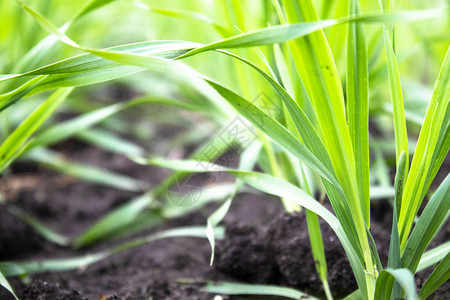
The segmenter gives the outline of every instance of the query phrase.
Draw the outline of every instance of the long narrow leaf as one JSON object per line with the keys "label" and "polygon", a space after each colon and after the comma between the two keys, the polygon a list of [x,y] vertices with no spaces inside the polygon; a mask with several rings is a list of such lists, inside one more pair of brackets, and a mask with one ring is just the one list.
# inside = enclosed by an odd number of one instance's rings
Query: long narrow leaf
{"label": "long narrow leaf", "polygon": [[404,107],[402,91],[400,81],[400,77],[397,62],[387,28],[384,25],[383,32],[389,78],[389,82],[391,97],[393,104],[394,127],[395,133],[396,157],[397,165],[399,161],[401,153],[405,151],[406,157],[404,177],[407,178],[409,166],[409,151]]}
{"label": "long narrow leaf", "polygon": [[92,126],[126,109],[141,105],[152,104],[162,104],[191,110],[195,110],[195,107],[187,103],[158,97],[144,97],[121,103],[118,103],[95,110],[76,117],[68,121],[58,123],[50,127],[38,134],[32,144],[33,147],[42,146],[46,146],[54,144]]}
{"label": "long narrow leaf", "polygon": [[147,187],[146,183],[134,178],[124,175],[94,167],[73,162],[63,158],[56,152],[42,148],[39,148],[27,153],[24,158],[29,161],[40,163],[49,168],[65,174],[91,182],[124,190],[137,192],[142,191]]}
{"label": "long narrow leaf", "polygon": [[[421,130],[408,177],[403,194],[402,203],[399,219],[399,225],[402,249],[404,249],[415,217],[423,200],[425,188],[427,189],[433,178],[428,172],[433,164],[432,159],[436,158],[435,154],[437,142],[444,136],[448,138],[448,130],[444,125],[444,118],[447,113],[447,109],[450,97],[450,46],[448,49],[437,80],[434,87],[433,95],[428,107],[423,126]],[[445,156],[445,150],[448,152],[448,148],[442,151],[439,146],[440,156]],[[450,147],[450,143],[446,140],[445,147]],[[434,171],[432,175],[436,174]]]}
{"label": "long narrow leaf", "polygon": [[30,137],[52,113],[66,98],[72,90],[72,88],[58,90],[53,94],[20,124],[8,137],[2,144],[0,147],[0,166],[4,164],[20,150]]}
{"label": "long narrow leaf", "polygon": [[[210,264],[212,265],[214,260],[215,248],[215,233],[214,229],[223,219],[226,215],[231,205],[233,199],[238,192],[242,187],[243,183],[239,180],[237,180],[233,191],[221,206],[212,214],[208,217],[207,222],[207,228],[206,235],[210,243],[211,247],[211,255]],[[259,153],[261,148],[260,144],[255,142],[246,149],[245,149],[240,158],[239,167],[240,169],[250,171],[254,168]]]}
{"label": "long narrow leaf", "polygon": [[73,241],[74,248],[80,248],[98,241],[107,239],[116,232],[132,222],[154,199],[151,193],[146,193],[138,197],[129,201],[128,203],[124,204],[95,223]]}
{"label": "long narrow leaf", "polygon": [[[348,23],[347,60],[347,79],[346,83],[347,91],[347,112],[348,125],[352,142],[356,166],[356,173],[361,205],[367,225],[370,229],[370,204],[369,163],[369,100],[368,64],[366,44],[362,24],[356,23]],[[359,0],[352,0],[350,3],[350,14],[355,14],[359,13]]]}
{"label": "long narrow leaf", "polygon": [[[407,161],[405,152],[402,152],[399,158],[397,168],[397,172],[395,178],[395,182],[394,187],[396,191],[395,193],[392,223],[391,238],[389,247],[389,251],[387,267],[392,269],[396,269],[401,268],[402,263],[401,260],[401,253],[400,240],[398,228],[398,211],[399,206],[398,202],[401,201],[401,197],[403,188],[403,182],[405,175],[405,165]],[[401,297],[401,291],[398,285],[394,284],[393,293],[393,298]]]}
{"label": "long narrow leaf", "polygon": [[6,289],[13,295],[15,299],[19,300],[19,299],[15,294],[12,288],[4,276],[1,270],[0,271],[0,285],[4,287]]}
{"label": "long narrow leaf", "polygon": [[450,214],[450,174],[445,179],[428,203],[413,230],[406,245],[402,258],[402,266],[409,269],[414,273],[415,273],[421,257],[429,243],[448,218]]}
{"label": "long narrow leaf", "polygon": [[245,33],[216,42],[207,45],[191,51],[182,56],[190,56],[195,54],[213,49],[219,49],[245,47],[259,46],[284,42],[290,40],[297,38],[328,27],[349,22],[389,23],[390,22],[407,22],[439,17],[446,14],[447,9],[433,9],[429,10],[414,11],[385,14],[367,14],[342,18],[337,20],[326,20],[305,22],[294,24],[278,25]]}
{"label": "long narrow leaf", "polygon": [[376,300],[390,300],[393,286],[396,280],[402,288],[406,295],[406,300],[417,300],[416,287],[413,275],[410,270],[406,269],[395,269],[387,268],[380,272],[376,282],[375,297]]}
{"label": "long narrow leaf", "polygon": [[296,140],[297,139],[279,123],[253,104],[226,88],[212,81],[207,82],[215,89],[238,111],[256,127],[260,129],[271,138],[290,152],[327,180],[337,188],[340,188],[335,178],[331,172],[312,154],[310,150]]}
{"label": "long narrow leaf", "polygon": [[76,135],[76,137],[92,145],[95,145],[103,149],[117,153],[125,155],[141,155],[145,152],[144,148],[137,144],[124,139],[114,134],[109,131],[98,129],[94,129],[90,128],[90,129],[79,132]]}
{"label": "long narrow leaf", "polygon": [[140,7],[141,7],[147,10],[150,10],[156,13],[171,17],[190,20],[197,21],[207,24],[211,26],[223,37],[231,35],[231,30],[230,30],[214,21],[206,15],[201,13],[189,11],[170,9],[165,9],[150,7],[146,5],[141,3]]}
{"label": "long narrow leaf", "polygon": [[318,299],[296,290],[291,288],[274,286],[268,285],[246,284],[237,283],[221,282],[208,282],[206,286],[202,290],[206,292],[218,294],[235,295],[258,295],[275,296],[279,296],[288,298],[293,299],[298,299],[313,300]]}
{"label": "long narrow leaf", "polygon": [[450,251],[450,241],[447,242],[424,253],[421,258],[418,266],[416,272],[419,272],[425,269],[434,265],[443,259]]}
{"label": "long narrow leaf", "polygon": [[440,133],[434,149],[432,159],[431,157],[431,162],[426,179],[426,182],[424,188],[423,195],[428,190],[433,180],[438,172],[448,153],[450,149],[450,105],[447,105],[447,107]]}
{"label": "long narrow leaf", "polygon": [[18,207],[14,206],[10,206],[12,207],[8,207],[8,211],[14,215],[21,219],[35,229],[36,232],[49,241],[55,244],[62,246],[69,246],[69,239],[66,237],[52,230],[43,224],[37,219],[27,213]]}
{"label": "long narrow leaf", "polygon": [[[181,227],[167,230],[148,235],[144,237],[132,240],[109,249],[96,253],[78,257],[70,258],[54,259],[38,261],[13,262],[15,268],[8,267],[4,263],[0,263],[0,272],[3,271],[6,277],[21,275],[25,272],[27,274],[33,274],[51,271],[56,272],[82,268],[107,258],[111,256],[133,248],[141,246],[157,240],[178,237],[188,237],[205,238],[205,227]],[[217,228],[216,237],[223,237],[224,233],[223,228]]]}
{"label": "long narrow leaf", "polygon": [[439,287],[450,279],[450,251],[441,262],[434,270],[423,286],[419,293],[419,299],[425,299]]}

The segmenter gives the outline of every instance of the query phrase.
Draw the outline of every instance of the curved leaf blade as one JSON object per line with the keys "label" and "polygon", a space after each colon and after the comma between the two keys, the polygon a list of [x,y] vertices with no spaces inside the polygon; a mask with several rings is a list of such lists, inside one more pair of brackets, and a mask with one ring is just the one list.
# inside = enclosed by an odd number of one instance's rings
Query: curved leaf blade
{"label": "curved leaf blade", "polygon": [[[370,194],[369,171],[369,92],[367,51],[364,31],[361,23],[353,22],[348,24],[347,45],[347,78],[346,85],[347,95],[346,110],[350,135],[352,143],[356,166],[356,177],[359,190],[361,207],[368,227],[370,228]],[[357,14],[359,11],[359,0],[352,0],[350,3],[350,14]]]}
{"label": "curved leaf blade", "polygon": [[1,270],[0,271],[0,285],[4,287],[6,289],[13,295],[15,299],[19,300],[19,299],[15,294],[12,288],[4,276]]}
{"label": "curved leaf blade", "polygon": [[285,298],[295,299],[316,300],[317,298],[308,295],[292,288],[283,287],[268,285],[247,284],[224,282],[208,282],[206,286],[202,290],[206,292],[219,294],[234,295],[257,295],[276,296],[287,297]]}
{"label": "curved leaf blade", "polygon": [[230,90],[212,81],[207,80],[208,83],[222,95],[224,99],[228,101],[238,112],[248,120],[257,128],[261,130],[274,141],[283,147],[332,184],[339,190],[340,186],[331,171],[321,163],[319,159],[305,146],[298,141],[290,132],[275,120],[263,111],[245,99],[236,94]]}
{"label": "curved leaf blade", "polygon": [[428,203],[408,239],[402,258],[402,264],[404,268],[408,268],[415,273],[419,264],[421,258],[426,248],[439,229],[445,222],[448,218],[450,214],[450,175],[448,175],[444,181],[439,187]]}
{"label": "curved leaf blade", "polygon": [[425,299],[435,291],[439,287],[450,279],[450,251],[441,262],[434,270],[423,286],[419,293],[419,299]]}
{"label": "curved leaf blade", "polygon": [[8,137],[2,144],[0,147],[0,167],[11,159],[24,145],[30,137],[42,124],[61,103],[65,100],[72,90],[74,88],[69,88],[65,89],[60,89],[55,92],[43,103],[30,114]]}
{"label": "curved leaf blade", "polygon": [[402,288],[406,295],[406,300],[417,300],[416,287],[413,275],[410,270],[406,269],[394,269],[388,268],[381,271],[378,277],[376,282],[375,295],[375,300],[390,300],[392,291],[395,281],[397,281]]}

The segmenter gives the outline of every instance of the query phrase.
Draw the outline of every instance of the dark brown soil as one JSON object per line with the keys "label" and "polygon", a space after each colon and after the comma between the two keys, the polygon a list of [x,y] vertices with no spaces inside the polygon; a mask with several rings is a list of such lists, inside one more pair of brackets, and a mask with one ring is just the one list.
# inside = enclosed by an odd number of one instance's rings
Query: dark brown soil
{"label": "dark brown soil", "polygon": [[30,299],[37,300],[52,299],[59,300],[82,300],[86,299],[82,297],[78,291],[61,288],[60,284],[54,285],[54,284],[39,280],[35,280],[34,282],[23,291],[21,299],[28,300],[32,300]]}
{"label": "dark brown soil", "polygon": [[[84,269],[58,273],[46,273],[32,276],[30,284],[25,284],[15,277],[10,280],[21,299],[67,299],[71,300],[88,299],[154,299],[214,299],[213,295],[199,291],[202,285],[181,283],[182,278],[196,281],[217,280],[275,284],[293,287],[319,297],[323,297],[321,284],[316,273],[309,242],[304,213],[287,214],[282,212],[281,204],[274,198],[262,195],[240,194],[235,198],[230,211],[223,223],[226,227],[226,239],[217,242],[214,266],[209,267],[210,247],[206,239],[186,238],[177,238],[161,240],[121,253]],[[36,178],[35,183],[15,191],[8,190],[7,195],[12,195],[5,205],[0,206],[0,261],[77,256],[108,247],[128,239],[108,243],[86,250],[77,251],[53,245],[36,234],[33,229],[6,211],[9,205],[19,206],[59,233],[73,237],[79,234],[100,217],[115,207],[129,200],[137,194],[75,181],[46,170],[19,163],[13,170],[13,174],[19,178]],[[97,165],[141,179],[153,185],[160,181],[165,173],[158,169],[137,166],[120,155],[112,154],[81,144],[70,144],[61,144],[55,149],[85,163]],[[357,287],[343,250],[331,229],[322,222],[322,228],[328,265],[329,282],[334,295],[341,298]],[[380,201],[374,204],[373,224],[371,230],[376,241],[383,261],[387,261],[390,221],[390,205],[386,202]],[[182,217],[169,220],[140,234],[155,232],[174,227],[206,224],[206,219],[218,205],[214,204]],[[433,299],[450,299],[450,288],[447,282]],[[450,231],[447,225],[438,238],[442,241],[447,240]],[[0,288],[0,300],[14,299],[4,290]],[[421,274],[417,278],[418,285],[422,283],[427,274]],[[223,296],[223,299],[257,299],[253,298]],[[1,179],[3,189],[9,177]],[[282,299],[262,297],[261,299]]]}

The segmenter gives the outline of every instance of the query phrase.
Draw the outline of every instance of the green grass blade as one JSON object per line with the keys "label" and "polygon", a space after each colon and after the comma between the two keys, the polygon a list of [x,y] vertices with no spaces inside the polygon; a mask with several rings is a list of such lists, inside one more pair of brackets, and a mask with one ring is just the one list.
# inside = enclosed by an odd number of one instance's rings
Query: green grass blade
{"label": "green grass blade", "polygon": [[357,290],[353,292],[341,300],[361,300],[362,298],[361,291],[359,290]]}
{"label": "green grass blade", "polygon": [[[406,171],[405,166],[407,162],[406,155],[403,150],[399,158],[397,168],[394,187],[395,189],[395,195],[393,209],[393,218],[392,223],[391,238],[389,248],[387,267],[391,269],[396,269],[401,268],[402,264],[401,257],[401,253],[400,240],[398,228],[398,210],[400,206],[399,203],[401,201],[401,197],[403,188],[403,184],[405,176]],[[399,284],[394,284],[392,297],[395,298],[401,297],[401,290]]]}
{"label": "green grass blade", "polygon": [[54,25],[50,22],[41,14],[29,6],[28,4],[21,0],[16,0],[16,2],[22,6],[24,10],[25,10],[32,16],[36,19],[43,28],[45,30],[54,35],[59,39],[62,40],[69,45],[71,45],[76,48],[77,44],[64,35],[66,34],[61,31]]}
{"label": "green grass blade", "polygon": [[[403,192],[405,179],[406,177],[406,165],[408,160],[405,152],[401,152],[398,162],[395,179],[394,182],[394,209],[396,212],[395,216],[396,220],[396,224],[398,223],[398,218],[400,211]],[[397,226],[397,232],[398,230],[398,225],[395,226]]]}
{"label": "green grass blade", "polygon": [[32,79],[16,89],[10,92],[3,94],[0,95],[0,111],[2,111],[19,100],[24,96],[27,94],[37,86],[39,85],[39,83],[47,77],[46,75],[42,75]]}
{"label": "green grass blade", "polygon": [[[16,76],[22,77],[38,75],[73,74],[111,68],[111,70],[120,66],[116,63],[90,53],[83,54],[75,56],[56,62]],[[164,58],[174,58],[199,45],[198,43],[183,41],[151,41],[134,43],[115,46],[101,50],[107,52],[117,52],[141,55],[149,55],[158,56]],[[2,80],[7,80],[11,78],[5,78]]]}
{"label": "green grass blade", "polygon": [[9,74],[7,75],[0,75],[0,81],[2,81],[18,77],[21,75],[19,74]]}
{"label": "green grass blade", "polygon": [[27,213],[18,207],[14,206],[8,207],[8,212],[16,216],[32,227],[36,232],[49,241],[57,245],[64,246],[69,246],[69,238],[57,233],[46,226],[37,219]]}
{"label": "green grass blade", "polygon": [[[333,299],[328,282],[328,272],[321,230],[318,216],[313,212],[309,210],[306,210],[306,215],[308,232],[311,245],[312,254],[315,262],[315,266],[320,279],[321,279],[326,297],[329,300]],[[312,193],[310,185],[304,169],[300,163],[295,167],[300,168],[298,180],[304,190],[312,197]]]}
{"label": "green grass blade", "polygon": [[441,262],[434,270],[421,289],[419,293],[419,299],[427,299],[429,295],[430,295],[439,287],[450,279],[450,251]]}
{"label": "green grass blade", "polygon": [[449,151],[450,147],[450,105],[448,105],[446,111],[444,118],[443,124],[437,140],[433,155],[431,159],[431,163],[429,168],[423,193],[427,192],[432,182],[440,168]]}
{"label": "green grass blade", "polygon": [[[136,247],[141,246],[153,241],[163,239],[179,237],[189,237],[202,238],[206,239],[206,228],[203,226],[193,226],[189,227],[185,227],[175,228],[163,231],[130,241],[115,247],[107,251],[107,256],[119,253]],[[224,237],[225,232],[223,227],[216,227],[215,232],[216,237],[220,239]]]}
{"label": "green grass blade", "polygon": [[393,105],[394,126],[396,151],[396,160],[398,164],[401,153],[405,152],[406,156],[405,169],[405,173],[404,177],[407,178],[409,166],[409,161],[408,140],[404,108],[403,97],[400,81],[400,76],[396,58],[388,31],[385,25],[383,28],[383,33],[389,78],[389,82],[391,97]]}
{"label": "green grass blade", "polygon": [[403,183],[405,176],[405,165],[407,161],[405,152],[402,152],[399,158],[395,179],[395,183],[394,187],[395,191],[395,195],[393,209],[393,219],[389,251],[388,262],[388,268],[396,269],[401,267],[401,253],[399,236],[398,225],[398,216],[399,202],[401,201],[401,197],[403,188]]}
{"label": "green grass blade", "polygon": [[[348,24],[347,47],[347,79],[346,83],[347,93],[346,112],[356,165],[356,177],[359,190],[361,206],[367,226],[370,228],[370,194],[369,171],[369,105],[368,64],[366,42],[362,24],[353,22]],[[350,15],[355,15],[359,13],[359,0],[352,0],[350,3]]]}
{"label": "green grass blade", "polygon": [[408,22],[421,20],[445,16],[449,9],[429,9],[431,10],[409,11],[385,14],[375,13],[346,17],[335,20],[331,20],[309,21],[290,24],[278,25],[273,26],[248,32],[212,43],[190,51],[181,57],[186,57],[206,51],[215,49],[238,48],[258,46],[280,43],[310,34],[317,31],[331,26],[353,22],[383,23],[396,22]]}
{"label": "green grass blade", "polygon": [[[211,251],[210,265],[212,265],[214,260],[215,248],[215,232],[214,230],[227,214],[230,207],[233,199],[238,192],[242,187],[243,183],[238,179],[235,183],[234,190],[221,206],[212,214],[207,218],[207,224],[206,235],[210,244],[212,253]],[[250,171],[254,168],[257,159],[261,148],[261,144],[256,142],[255,142],[245,149],[241,155],[239,163],[239,169]]]}
{"label": "green grass blade", "polygon": [[395,281],[399,283],[406,295],[406,300],[417,300],[416,287],[413,275],[410,270],[406,269],[394,269],[388,268],[381,271],[378,277],[376,282],[375,297],[376,300],[390,300],[392,291]]}
{"label": "green grass blade", "polygon": [[84,247],[100,240],[105,240],[115,232],[129,224],[139,216],[142,212],[154,199],[152,193],[146,193],[122,205],[101,219],[91,226],[74,240],[73,245],[76,248]]}
{"label": "green grass blade", "polygon": [[[161,213],[164,217],[169,218],[177,217],[184,214],[189,212],[194,211],[209,203],[218,201],[222,202],[235,192],[236,186],[234,183],[225,183],[223,184],[215,184],[202,188],[202,192],[199,196],[196,205],[188,207],[181,207],[173,205],[166,205],[163,203],[154,206],[157,208],[161,205]],[[175,203],[179,203],[178,199],[174,196],[173,201]],[[238,192],[244,192],[243,189]],[[181,195],[179,197],[181,198],[185,195]],[[247,190],[245,192],[252,192]]]}
{"label": "green grass blade", "polygon": [[[279,82],[285,89],[290,95],[295,95],[296,87],[294,87],[294,78],[291,78],[291,74],[285,58],[283,54],[283,49],[282,49],[280,44],[274,44],[273,46],[273,50],[276,68],[279,79]],[[275,77],[275,74],[272,74],[273,77]]]}
{"label": "green grass blade", "polygon": [[58,90],[54,93],[19,125],[8,137],[2,144],[0,147],[0,166],[9,161],[24,145],[30,137],[42,124],[63,101],[65,100],[72,90],[72,88]]}
{"label": "green grass blade", "polygon": [[228,55],[246,64],[251,67],[263,76],[277,92],[290,115],[305,145],[331,170],[332,168],[331,162],[327,151],[321,139],[313,125],[304,111],[281,85],[263,70],[251,62],[243,58],[229,52],[223,51],[218,51],[224,54]]}
{"label": "green grass blade", "polygon": [[146,10],[150,10],[153,12],[163,15],[176,18],[185,19],[193,21],[198,21],[204,23],[213,27],[222,37],[226,37],[232,34],[232,31],[221,25],[216,22],[206,15],[198,12],[180,10],[172,9],[164,9],[152,7],[147,6],[148,5],[142,4],[146,6],[140,6]]}
{"label": "green grass blade", "polygon": [[90,128],[92,129],[82,131],[77,133],[76,137],[92,145],[95,145],[105,150],[106,150],[124,155],[143,155],[145,152],[144,148],[137,144],[121,138],[117,135],[113,134],[112,132],[100,129],[94,129]]}
{"label": "green grass blade", "polygon": [[33,146],[37,147],[42,146],[49,146],[61,141],[72,136],[78,132],[86,129],[102,121],[124,109],[128,105],[125,103],[119,103],[104,107],[97,110],[83,114],[65,122],[57,123],[46,129],[36,136],[33,142]]}
{"label": "green grass blade", "polygon": [[[435,156],[436,146],[439,139],[443,136],[447,136],[448,129],[444,127],[444,117],[447,113],[447,109],[450,97],[450,46],[443,61],[438,79],[435,84],[432,97],[428,107],[423,126],[421,130],[412,162],[411,167],[404,191],[399,219],[399,225],[402,249],[404,249],[415,217],[423,200],[424,192],[429,187],[425,185],[433,179],[428,172],[433,163],[432,160]],[[445,148],[444,151],[439,150],[442,157],[445,152]],[[444,144],[448,147],[450,144],[447,140]]]}
{"label": "green grass blade", "polygon": [[382,186],[371,186],[370,189],[370,195],[371,199],[375,199],[375,200],[387,198],[393,198],[395,195],[395,189],[391,187],[387,186],[388,187]]}
{"label": "green grass blade", "polygon": [[[146,56],[142,54],[134,54],[92,49],[85,47],[79,45],[68,37],[41,14],[33,9],[21,0],[17,0],[36,20],[44,29],[53,34],[62,42],[69,46],[95,55],[120,64],[129,66],[129,68],[150,69],[161,72],[176,72],[177,74],[182,73],[186,75],[183,79],[188,80],[191,85],[207,96],[207,99],[211,99],[211,103],[216,105],[224,113],[229,112],[229,106],[223,106],[223,102],[213,97],[217,94],[211,94],[211,89],[203,81],[198,78],[200,76],[195,71],[184,65],[155,56]],[[111,70],[107,70],[103,75],[107,77],[115,76]],[[82,82],[77,82],[75,85],[86,84]],[[74,80],[70,80],[70,85],[74,85]],[[173,51],[170,49],[170,55],[173,55]],[[51,83],[49,88],[55,88]],[[131,72],[136,72],[140,70],[135,70]],[[90,76],[88,80],[93,80]],[[104,78],[103,78],[100,80],[109,80]]]}
{"label": "green grass blade", "polygon": [[214,213],[209,216],[207,220],[207,224],[206,235],[210,244],[211,248],[210,266],[211,264],[211,267],[214,261],[215,251],[215,240],[214,229],[221,221],[226,215],[227,214],[232,202],[234,195],[231,195],[233,196],[225,200],[225,201]]}
{"label": "green grass blade", "polygon": [[2,162],[0,168],[0,174],[7,168],[17,159],[24,153],[28,150],[31,144],[32,140],[29,140],[17,151],[7,160]]}
{"label": "green grass blade", "polygon": [[[38,43],[26,53],[14,67],[12,72],[21,72],[35,68],[41,64],[44,59],[53,55],[54,55],[54,50],[59,45],[55,45],[59,40],[50,34]],[[63,31],[67,31],[78,19],[92,11],[101,7],[116,0],[91,0],[76,14],[67,22],[59,29]]]}
{"label": "green grass blade", "polygon": [[285,298],[296,299],[314,300],[318,298],[316,298],[294,289],[293,288],[281,287],[270,285],[246,284],[237,283],[221,282],[208,282],[206,286],[202,290],[206,292],[218,294],[233,295],[257,295],[276,296],[287,297]]}
{"label": "green grass blade", "polygon": [[372,254],[374,261],[376,265],[375,265],[377,269],[376,269],[379,273],[379,271],[384,269],[384,268],[381,262],[377,248],[376,243],[369,229],[366,224],[366,230],[370,243],[371,248],[372,250]]}
{"label": "green grass blade", "polygon": [[81,10],[71,19],[70,23],[72,23],[77,19],[78,19],[92,11],[97,9],[108,4],[113,2],[117,0],[92,0],[88,2],[87,2]]}
{"label": "green grass blade", "polygon": [[0,285],[4,287],[6,289],[13,295],[15,299],[19,300],[19,299],[15,294],[12,288],[4,276],[1,270],[0,271]]}
{"label": "green grass blade", "polygon": [[38,134],[32,143],[32,147],[52,145],[62,140],[70,137],[77,133],[97,124],[106,119],[126,109],[141,105],[154,104],[162,104],[190,110],[196,110],[196,108],[192,105],[178,101],[156,97],[146,97],[127,101],[129,102],[123,102],[100,108],[96,110],[86,113],[64,122],[58,123],[50,127]]}
{"label": "green grass blade", "polygon": [[[69,58],[23,74],[18,74],[13,77],[4,77],[2,80],[28,76],[41,75],[36,78],[32,79],[14,91],[0,95],[0,109],[4,109],[17,101],[27,94],[34,94],[51,89],[70,86],[79,86],[92,84],[111,80],[136,73],[146,69],[142,67],[123,65],[89,53]],[[133,53],[141,55],[155,55],[170,58],[176,57],[197,45],[196,43],[177,41],[157,41],[155,42],[145,42],[122,45],[106,49],[108,51],[121,51],[125,53]]]}
{"label": "green grass blade", "polygon": [[45,272],[57,272],[70,270],[82,268],[91,264],[98,262],[106,257],[104,253],[97,253],[80,257],[61,259],[53,259],[41,261],[11,262],[17,267],[13,269],[9,267],[5,269],[5,263],[0,263],[0,271],[5,272],[5,276],[8,277],[17,276],[27,274],[33,274]]}
{"label": "green grass blade", "polygon": [[20,267],[13,263],[7,262],[0,262],[0,272],[2,272],[4,274],[8,274],[7,278],[8,277],[11,276],[19,276],[26,275],[26,271],[20,268]]}
{"label": "green grass blade", "polygon": [[322,237],[318,215],[313,212],[309,210],[306,210],[306,214],[308,230],[313,256],[315,263],[316,269],[323,284],[324,289],[326,296],[328,300],[333,299],[329,286],[328,281],[328,273]]}
{"label": "green grass blade", "polygon": [[24,158],[27,160],[42,164],[47,167],[54,170],[68,175],[77,178],[98,184],[129,191],[137,192],[142,191],[147,187],[146,183],[131,177],[94,167],[73,162],[63,158],[57,152],[42,148],[38,148],[27,153]]}
{"label": "green grass blade", "polygon": [[320,161],[311,151],[302,144],[280,124],[263,111],[248,101],[233,92],[218,84],[211,81],[207,82],[215,89],[243,116],[247,119],[257,128],[263,131],[269,137],[294,155],[329,182],[339,189],[340,187],[334,176]]}
{"label": "green grass blade", "polygon": [[409,269],[414,273],[415,273],[420,260],[426,248],[439,229],[443,225],[450,215],[450,175],[447,176],[443,183],[441,184],[428,203],[408,239],[402,258],[402,266]]}
{"label": "green grass blade", "polygon": [[418,266],[416,272],[419,272],[425,269],[434,265],[443,259],[450,251],[450,241],[447,242],[424,253],[421,258]]}
{"label": "green grass blade", "polygon": [[321,29],[338,24],[337,20],[323,20],[323,21],[299,23],[298,24],[282,25],[277,25],[245,33],[212,43],[190,51],[180,57],[181,58],[197,54],[203,52],[216,49],[237,48],[260,46],[284,42],[301,36],[304,36]]}
{"label": "green grass blade", "polygon": [[[58,259],[53,259],[38,261],[12,262],[17,268],[11,268],[3,263],[0,263],[0,272],[3,271],[7,277],[20,275],[24,272],[27,274],[32,274],[46,272],[58,272],[82,268],[107,258],[113,255],[123,252],[127,250],[147,244],[157,240],[179,237],[186,237],[205,238],[205,227],[181,227],[167,230],[148,235],[141,238],[138,238],[103,251],[78,257]],[[224,233],[223,228],[217,228],[216,237],[223,237]]]}

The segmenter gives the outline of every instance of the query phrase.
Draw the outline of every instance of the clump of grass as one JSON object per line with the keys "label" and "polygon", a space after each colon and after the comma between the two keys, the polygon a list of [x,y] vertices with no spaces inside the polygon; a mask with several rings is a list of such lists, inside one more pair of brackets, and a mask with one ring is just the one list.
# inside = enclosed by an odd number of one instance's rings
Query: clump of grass
{"label": "clump of grass", "polygon": [[[49,35],[28,54],[27,58],[48,57],[51,47],[59,42],[84,54],[56,62],[43,67],[32,66],[2,75],[0,81],[10,85],[0,97],[0,108],[7,112],[25,96],[56,89],[55,93],[10,133],[0,148],[2,170],[20,156],[50,165],[54,168],[91,181],[93,170],[62,162],[41,148],[78,133],[131,106],[158,103],[209,115],[218,126],[226,126],[236,116],[257,130],[258,141],[244,150],[239,168],[231,169],[212,164],[213,157],[205,157],[202,146],[187,160],[170,160],[160,157],[146,157],[141,149],[134,147],[130,157],[138,163],[156,165],[177,171],[162,184],[114,211],[69,244],[75,247],[81,247],[115,235],[130,232],[135,219],[145,220],[145,211],[178,178],[193,172],[206,172],[200,163],[206,163],[218,172],[227,171],[238,178],[228,191],[225,201],[208,220],[205,235],[210,241],[214,257],[215,228],[226,214],[233,198],[245,183],[265,192],[280,197],[287,212],[306,208],[309,233],[316,265],[328,299],[333,298],[328,287],[327,269],[318,218],[323,218],[336,233],[346,252],[359,288],[352,296],[364,299],[393,299],[403,295],[410,299],[425,298],[447,280],[450,266],[448,243],[429,252],[424,251],[448,217],[450,180],[448,176],[430,198],[422,214],[418,216],[419,208],[427,195],[431,193],[430,187],[449,150],[450,52],[447,39],[445,54],[423,119],[410,117],[416,113],[406,112],[399,68],[397,23],[448,17],[449,8],[412,11],[395,9],[395,1],[383,1],[375,12],[367,13],[368,5],[357,0],[348,0],[348,9],[330,10],[328,1],[321,1],[321,14],[313,1],[276,0],[259,3],[257,13],[250,11],[249,5],[236,1],[224,5],[226,26],[198,12],[153,8],[137,1],[139,9],[206,24],[221,39],[206,44],[195,41],[155,41],[121,45],[103,49],[85,46],[73,40],[68,29],[82,16],[112,1],[92,1],[59,29],[42,14],[22,0],[16,0]],[[197,96],[187,101],[154,96],[111,105],[85,114],[72,121],[53,125],[48,129],[37,134],[34,141],[28,139],[74,87],[108,81],[145,70],[173,74]],[[379,108],[371,108],[372,101],[382,98],[384,92],[392,99],[381,114],[391,116],[394,133],[396,178],[393,187],[393,223],[388,265],[383,267],[370,232],[370,209],[371,187],[370,149],[377,151],[378,144],[372,141],[369,129],[369,115],[380,113]],[[225,293],[243,289],[247,293],[281,295],[294,298],[302,294],[297,291],[275,287],[222,285],[209,284],[205,290]],[[113,174],[102,176],[105,185],[112,185],[131,190],[145,189],[141,182]],[[221,78],[212,70],[202,71],[209,66],[199,55],[213,50],[226,64]],[[415,272],[440,262],[417,296],[414,280]],[[413,155],[408,133],[407,123],[412,121],[421,128]],[[273,98],[268,107],[249,101],[260,88]],[[334,215],[313,197],[319,191],[325,191],[334,211]],[[21,264],[22,273],[40,271],[33,265]],[[389,85],[381,86],[379,72],[386,72]],[[385,48],[385,60],[378,55],[377,43]],[[386,174],[381,173],[374,179],[387,183]],[[216,157],[227,150],[228,145],[222,144]],[[0,269],[7,275],[16,274],[5,267]],[[264,173],[251,171],[257,163]],[[2,275],[1,284],[11,290]],[[118,141],[124,153],[127,146]],[[248,21],[244,16],[247,12],[252,17]],[[226,87],[230,81],[235,91]],[[239,49],[230,53],[223,49]],[[122,222],[112,222],[121,216]],[[277,109],[281,114],[270,114]]]}

